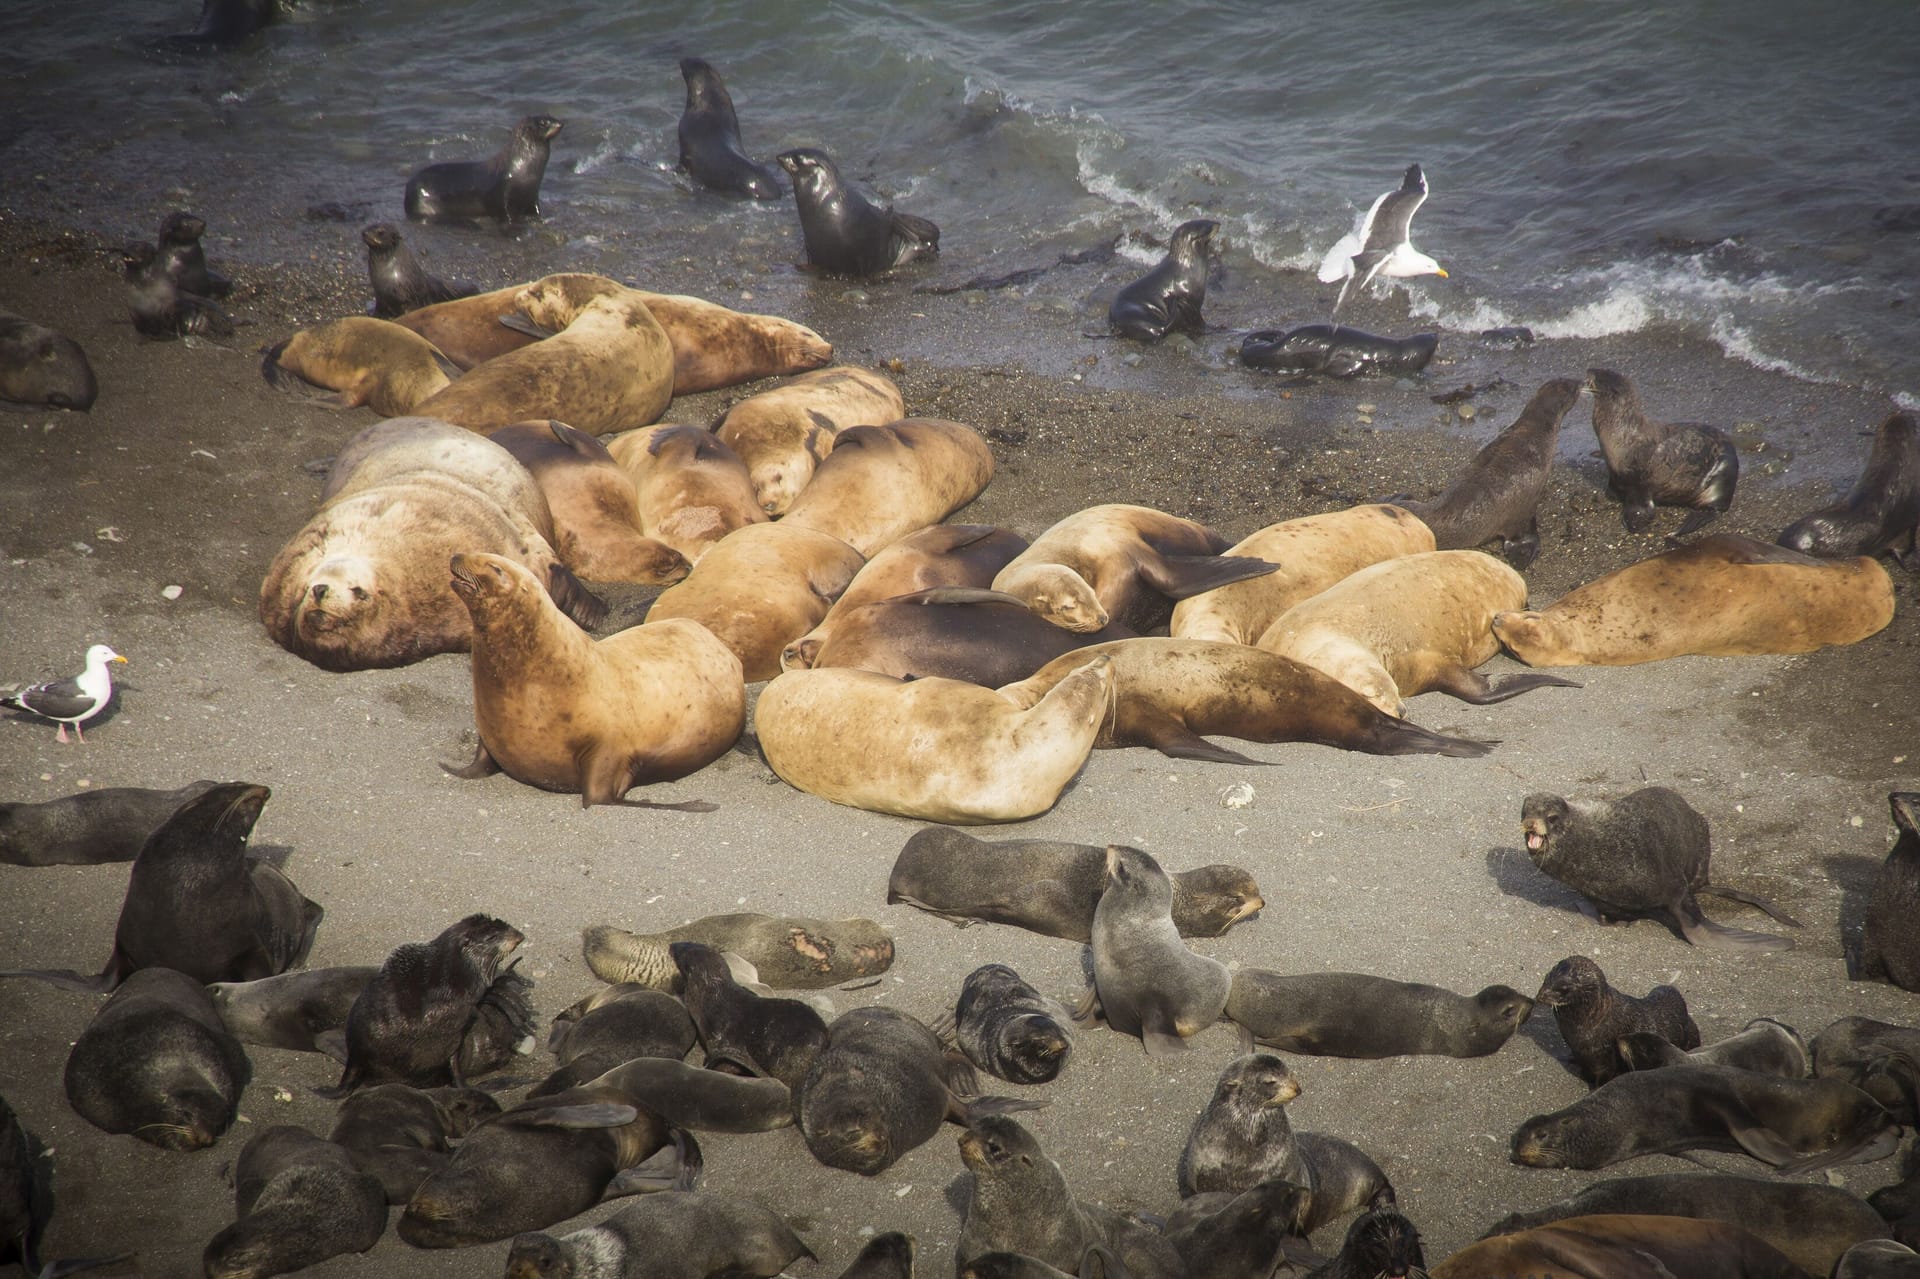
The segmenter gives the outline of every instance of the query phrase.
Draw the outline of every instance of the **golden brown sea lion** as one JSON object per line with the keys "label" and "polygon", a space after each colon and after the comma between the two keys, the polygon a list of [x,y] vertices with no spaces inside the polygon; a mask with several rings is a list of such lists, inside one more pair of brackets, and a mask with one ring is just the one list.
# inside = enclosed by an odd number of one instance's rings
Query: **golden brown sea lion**
{"label": "golden brown sea lion", "polygon": [[878,371],[847,367],[831,367],[796,376],[777,388],[747,398],[732,406],[713,429],[740,455],[749,469],[757,500],[769,516],[781,516],[808,481],[821,460],[831,451],[838,432],[852,426],[889,424],[905,417],[904,400],[893,381]]}
{"label": "golden brown sea lion", "polygon": [[768,519],[757,502],[745,466],[726,444],[701,427],[662,424],[623,433],[609,442],[607,448],[635,489],[641,526],[694,563],[732,530]]}
{"label": "golden brown sea lion", "polygon": [[386,418],[412,414],[415,406],[446,388],[461,370],[424,337],[387,320],[355,315],[305,329],[265,351],[260,370],[269,385],[298,394],[317,394],[318,388],[335,393],[321,398],[329,407],[346,408],[369,406]]}
{"label": "golden brown sea lion", "polygon": [[684,579],[690,570],[690,561],[678,549],[644,534],[633,483],[605,446],[591,436],[551,419],[510,425],[492,432],[490,438],[517,458],[539,484],[553,514],[559,555],[571,570],[589,579],[664,585]]}
{"label": "golden brown sea lion", "polygon": [[834,449],[788,508],[783,524],[827,533],[868,557],[910,533],[934,525],[975,499],[991,479],[995,462],[983,437],[974,429],[957,422],[931,418],[908,418],[886,426],[854,426],[837,435]]}
{"label": "golden brown sea lion", "polygon": [[1607,1279],[1667,1279],[1674,1275],[1692,1279],[1805,1279],[1806,1273],[1771,1245],[1737,1225],[1677,1216],[1599,1215],[1569,1219],[1516,1234],[1481,1240],[1430,1268],[1431,1279],[1503,1279],[1517,1275],[1567,1276],[1573,1279],[1602,1275]]}

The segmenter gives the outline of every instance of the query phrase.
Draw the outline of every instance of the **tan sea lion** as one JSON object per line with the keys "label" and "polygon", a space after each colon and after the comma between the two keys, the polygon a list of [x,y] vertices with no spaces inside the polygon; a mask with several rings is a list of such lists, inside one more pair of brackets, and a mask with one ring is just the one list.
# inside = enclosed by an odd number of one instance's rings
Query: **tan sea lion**
{"label": "tan sea lion", "polygon": [[644,534],[633,483],[606,446],[593,437],[552,419],[508,425],[489,435],[526,467],[546,497],[554,519],[557,551],[568,567],[587,579],[665,585],[685,578],[691,562],[677,548]]}
{"label": "tan sea lion", "polygon": [[334,393],[322,399],[331,408],[371,407],[385,418],[411,414],[416,406],[448,387],[461,371],[427,339],[388,320],[362,316],[350,316],[298,331],[286,340],[265,350],[261,368],[264,379],[275,388],[316,397],[321,389]]}
{"label": "tan sea lion", "polygon": [[1359,571],[1284,613],[1259,640],[1259,648],[1302,662],[1333,676],[1389,714],[1403,714],[1404,699],[1434,689],[1477,705],[1502,701],[1535,687],[1568,682],[1534,674],[1513,675],[1495,683],[1473,670],[1499,652],[1489,622],[1495,613],[1525,604],[1526,584],[1509,565],[1476,550],[1449,550],[1399,557]]}
{"label": "tan sea lion", "polygon": [[750,524],[729,534],[706,553],[688,579],[662,593],[646,616],[649,622],[682,617],[702,623],[739,657],[749,683],[778,675],[781,649],[817,624],[863,563],[859,551],[825,534],[781,523]]}
{"label": "tan sea lion", "polygon": [[1264,559],[1281,567],[1271,574],[1233,583],[1181,600],[1174,605],[1169,631],[1172,637],[1253,645],[1280,614],[1352,573],[1386,559],[1435,550],[1434,535],[1421,520],[1396,505],[1360,505],[1345,510],[1274,523],[1225,550],[1224,555]]}
{"label": "tan sea lion", "polygon": [[1792,654],[1858,642],[1888,626],[1894,614],[1894,591],[1887,572],[1875,559],[1821,560],[1739,535],[1717,534],[1636,563],[1575,589],[1543,611],[1498,611],[1492,619],[1493,634],[1513,655],[1533,666],[1630,665],[1684,655]]}
{"label": "tan sea lion", "polygon": [[744,464],[724,442],[702,427],[662,424],[623,433],[609,442],[607,449],[635,488],[641,525],[692,563],[734,529],[767,521],[757,501]]}
{"label": "tan sea lion", "polygon": [[837,435],[834,450],[816,469],[813,477],[788,508],[783,524],[829,533],[868,557],[910,533],[934,525],[972,501],[985,487],[995,471],[992,453],[980,433],[961,423],[931,418],[908,418],[886,426],[854,426]]}
{"label": "tan sea lion", "polygon": [[478,776],[499,769],[530,785],[582,795],[582,806],[618,802],[635,785],[683,777],[715,759],[736,741],[745,725],[745,692],[738,659],[703,627],[679,621],[649,622],[596,642],[563,616],[528,570],[503,556],[464,552],[451,557],[452,588],[472,614],[475,721],[480,741],[474,761],[457,775]]}
{"label": "tan sea lion", "polygon": [[1603,1275],[1611,1279],[1667,1279],[1671,1275],[1693,1279],[1806,1279],[1806,1272],[1771,1245],[1736,1224],[1671,1216],[1598,1215],[1568,1219],[1518,1233],[1478,1241],[1431,1268],[1430,1279],[1503,1279],[1517,1275]]}
{"label": "tan sea lion", "polygon": [[869,672],[841,668],[785,672],[766,687],[756,708],[756,728],[769,765],[786,781],[805,792],[854,807],[957,824],[1020,820],[1047,811],[1084,764],[1112,701],[1112,662],[1096,660],[1073,674],[1031,708],[1022,708],[993,691],[956,681],[933,678],[905,682]]}
{"label": "tan sea lion", "polygon": [[757,500],[769,516],[783,515],[830,450],[839,431],[857,425],[885,425],[906,417],[903,397],[892,380],[878,371],[843,366],[820,369],[791,378],[783,385],[735,403],[715,425],[714,432],[740,455],[748,467]]}
{"label": "tan sea lion", "polygon": [[609,925],[591,925],[582,931],[582,954],[590,970],[604,981],[634,983],[656,990],[676,990],[683,979],[670,950],[676,942],[697,941],[744,960],[765,984],[777,988],[818,989],[880,974],[890,968],[895,956],[893,941],[876,921],[860,918],[833,921],[748,913],[709,916],[658,933],[638,934]]}

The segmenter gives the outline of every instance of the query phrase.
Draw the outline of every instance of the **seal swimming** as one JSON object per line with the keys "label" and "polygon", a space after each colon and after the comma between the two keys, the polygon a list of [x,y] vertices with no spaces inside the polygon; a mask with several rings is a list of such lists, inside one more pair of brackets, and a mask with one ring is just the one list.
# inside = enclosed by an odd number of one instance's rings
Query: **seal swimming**
{"label": "seal swimming", "polygon": [[507,222],[539,216],[539,193],[553,138],[562,130],[563,122],[546,115],[531,115],[519,121],[506,145],[488,160],[444,162],[429,165],[416,172],[407,183],[404,204],[407,216],[418,221],[453,222],[490,218]]}

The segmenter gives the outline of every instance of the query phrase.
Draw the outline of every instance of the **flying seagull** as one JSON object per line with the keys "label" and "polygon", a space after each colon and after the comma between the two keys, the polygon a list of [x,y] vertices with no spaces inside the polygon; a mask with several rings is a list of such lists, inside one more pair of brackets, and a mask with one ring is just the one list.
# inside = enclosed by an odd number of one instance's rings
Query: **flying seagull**
{"label": "flying seagull", "polygon": [[87,650],[85,672],[74,678],[36,684],[0,698],[0,705],[25,711],[59,723],[58,741],[66,743],[66,725],[71,724],[81,743],[85,741],[79,725],[104,708],[113,695],[108,663],[128,661],[106,645],[94,645]]}
{"label": "flying seagull", "polygon": [[1377,198],[1356,230],[1341,238],[1324,258],[1317,277],[1323,282],[1344,281],[1333,309],[1335,315],[1356,281],[1361,289],[1379,276],[1398,278],[1434,273],[1445,279],[1448,274],[1434,259],[1414,249],[1409,242],[1411,218],[1427,197],[1428,186],[1418,163],[1408,166],[1400,187]]}

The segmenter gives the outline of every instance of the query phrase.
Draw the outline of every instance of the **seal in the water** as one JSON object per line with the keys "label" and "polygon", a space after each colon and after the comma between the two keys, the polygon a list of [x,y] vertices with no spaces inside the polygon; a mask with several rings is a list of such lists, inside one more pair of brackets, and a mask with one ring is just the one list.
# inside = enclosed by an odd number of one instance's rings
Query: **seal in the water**
{"label": "seal in the water", "polygon": [[1120,335],[1144,342],[1158,342],[1170,332],[1203,333],[1206,327],[1201,312],[1205,297],[1211,237],[1220,224],[1210,219],[1194,219],[1177,226],[1170,239],[1167,255],[1147,275],[1123,287],[1109,306],[1109,325]]}
{"label": "seal in the water", "polygon": [[1629,532],[1644,532],[1652,523],[1655,506],[1690,507],[1692,511],[1673,536],[1681,538],[1702,528],[1731,507],[1739,474],[1738,448],[1732,438],[1716,427],[1695,423],[1662,424],[1648,420],[1633,383],[1615,371],[1592,368],[1584,385],[1594,398],[1593,424],[1608,470],[1608,494],[1622,503],[1622,522]]}
{"label": "seal in the water", "polygon": [[1038,1084],[1052,1081],[1066,1065],[1072,1046],[1068,1010],[1024,981],[1012,968],[998,963],[979,966],[963,981],[954,1012],[954,1040],[970,1063],[998,1078],[1019,1084]]}
{"label": "seal in the water", "polygon": [[404,1205],[423,1180],[446,1164],[450,1156],[450,1139],[462,1138],[480,1123],[500,1113],[502,1108],[489,1094],[478,1089],[447,1087],[421,1090],[405,1084],[383,1084],[361,1089],[340,1103],[328,1139],[348,1152],[357,1167],[379,1179],[389,1204]]}
{"label": "seal in the water", "polygon": [[1570,800],[1543,792],[1525,797],[1521,822],[1528,854],[1543,872],[1583,894],[1594,906],[1602,923],[1645,916],[1665,923],[1689,942],[1760,951],[1791,948],[1791,939],[1724,927],[1703,916],[1696,894],[1704,893],[1745,902],[1794,927],[1799,923],[1765,898],[1710,883],[1711,837],[1707,820],[1673,789],[1648,786],[1615,800]]}
{"label": "seal in the water", "polygon": [[684,941],[672,943],[668,951],[683,977],[683,1002],[699,1033],[708,1068],[733,1066],[750,1074],[777,1079],[797,1096],[811,1066],[830,1038],[827,1025],[815,1009],[801,1000],[762,997],[738,984],[720,952],[701,942]]}
{"label": "seal in the water", "polygon": [[64,1076],[65,1093],[74,1110],[91,1124],[110,1133],[126,1133],[167,1149],[187,1152],[211,1146],[234,1120],[242,1090],[250,1076],[250,1064],[240,1044],[228,1033],[198,980],[168,968],[146,968],[130,975],[83,1031],[67,1059]]}
{"label": "seal in the water", "polygon": [[562,122],[547,115],[526,116],[516,125],[508,143],[489,160],[435,163],[416,172],[407,184],[404,203],[407,217],[425,221],[452,222],[486,218],[508,221],[539,216],[539,193],[553,138],[562,130]]}
{"label": "seal in the water", "polygon": [[1908,571],[1920,571],[1920,550],[1915,543],[1920,534],[1920,416],[1906,410],[1892,415],[1878,428],[1868,462],[1857,483],[1842,502],[1807,515],[1785,529],[1776,541],[1789,549],[1813,556],[1840,558],[1889,552]]}
{"label": "seal in the water", "polygon": [[756,499],[769,518],[781,516],[808,482],[821,460],[832,450],[837,433],[852,426],[890,424],[906,417],[903,398],[895,382],[880,371],[847,366],[834,366],[797,375],[776,388],[745,398],[729,408],[714,426],[714,434],[736,452],[747,467]]}
{"label": "seal in the water", "polygon": [[550,419],[509,425],[490,432],[490,437],[523,464],[539,485],[553,515],[559,556],[569,569],[590,580],[663,585],[682,580],[690,570],[689,558],[674,544],[646,534],[633,483],[606,445],[591,435]]}
{"label": "seal in the water", "polygon": [[378,970],[371,965],[298,970],[251,981],[210,983],[207,989],[228,1031],[242,1042],[296,1051],[325,1052],[319,1040],[344,1028],[353,1003]]}
{"label": "seal in the water", "polygon": [[561,1236],[531,1232],[515,1237],[507,1262],[506,1279],[621,1279],[645,1275],[649,1279],[771,1279],[799,1259],[816,1257],[777,1213],[756,1203],[692,1191],[650,1197],[620,1209],[596,1225]]}
{"label": "seal in the water", "polygon": [[158,226],[157,248],[162,260],[162,268],[181,290],[209,298],[225,297],[232,292],[232,281],[208,268],[200,240],[206,229],[205,221],[185,211],[175,211],[168,214]]}
{"label": "seal in the water", "polygon": [[1438,333],[1422,333],[1402,340],[1375,335],[1344,325],[1312,324],[1285,331],[1261,330],[1249,334],[1242,340],[1239,359],[1246,366],[1264,371],[1300,375],[1319,374],[1348,380],[1365,374],[1409,378],[1424,369],[1432,359],[1438,344]]}
{"label": "seal in the water", "polygon": [[145,241],[128,244],[122,254],[123,276],[128,286],[129,305],[136,330],[148,337],[168,339],[184,336],[230,337],[235,329],[231,318],[217,302],[180,288],[166,271],[165,261],[154,245]]}
{"label": "seal in the water", "polygon": [[888,425],[851,427],[837,434],[833,450],[816,468],[813,477],[790,505],[781,524],[827,533],[870,557],[905,536],[940,522],[979,496],[995,473],[993,455],[983,436],[969,425],[937,418],[907,418]]}
{"label": "seal in the water", "polygon": [[219,784],[203,780],[172,790],[125,787],[93,788],[44,802],[0,802],[0,864],[27,866],[92,865],[132,861],[153,832],[167,822],[186,803]]}
{"label": "seal in the water", "polygon": [[1089,1025],[1103,1022],[1121,1033],[1140,1036],[1149,1055],[1164,1056],[1187,1051],[1187,1039],[1220,1019],[1231,985],[1231,974],[1219,961],[1192,953],[1182,942],[1171,918],[1171,883],[1153,857],[1136,849],[1111,844],[1106,851],[1106,885],[1095,913],[1092,930],[1093,978],[1074,1016]]}
{"label": "seal in the water", "polygon": [[421,336],[389,321],[366,316],[348,316],[296,332],[291,338],[264,350],[260,371],[269,385],[291,393],[318,397],[327,407],[345,409],[368,406],[388,419],[408,415],[420,404],[447,388],[461,372],[441,353]]}
{"label": "seal in the water", "polygon": [[675,551],[690,566],[735,529],[768,520],[756,499],[746,465],[724,441],[711,432],[695,426],[661,424],[622,433],[608,441],[605,449],[627,480],[633,495],[628,504],[649,536]]}
{"label": "seal in the water", "polygon": [[614,1067],[644,1055],[682,1060],[698,1041],[698,1031],[686,1007],[671,995],[631,983],[622,983],[603,987],[554,1017],[547,1044],[561,1066],[528,1095],[546,1095],[590,1081]]}
{"label": "seal in the water", "polygon": [[207,1279],[255,1279],[300,1270],[339,1255],[372,1249],[385,1231],[388,1201],[379,1179],[359,1169],[346,1150],[295,1125],[276,1125],[258,1133],[244,1146],[234,1166],[236,1221],[215,1235],[204,1250],[202,1263]]}
{"label": "seal in the water", "polygon": [[280,14],[279,0],[203,0],[200,16],[194,28],[188,31],[170,34],[164,38],[169,43],[182,46],[205,45],[225,45],[239,42],[275,20]]}
{"label": "seal in the water", "polygon": [[791,177],[808,261],[815,269],[835,275],[863,277],[884,273],[913,260],[938,254],[939,228],[928,219],[875,204],[843,180],[829,154],[817,148],[798,148],[778,154],[777,163]]}
{"label": "seal in the water", "polygon": [[1577,954],[1562,960],[1546,975],[1534,1003],[1550,1009],[1572,1056],[1573,1069],[1594,1089],[1623,1073],[1615,1042],[1623,1036],[1639,1031],[1653,1032],[1684,1051],[1700,1047],[1701,1038],[1680,991],[1669,985],[1656,986],[1645,997],[1634,997],[1612,988],[1596,961]]}
{"label": "seal in the water", "polygon": [[719,73],[707,61],[685,56],[678,63],[685,82],[686,102],[677,127],[679,150],[678,165],[701,187],[766,200],[779,199],[784,194],[777,167],[753,161],[742,145],[735,108]]}
{"label": "seal in the water", "polygon": [[0,309],[0,407],[35,409],[46,407],[87,412],[97,397],[97,381],[82,347],[63,334]]}
{"label": "seal in the water", "polygon": [[859,918],[836,921],[741,913],[711,916],[656,934],[637,934],[602,924],[583,929],[582,954],[591,971],[606,982],[631,982],[657,990],[677,990],[681,979],[669,947],[677,941],[698,941],[741,958],[755,969],[761,982],[779,989],[818,989],[881,974],[892,966],[895,944],[877,922]]}
{"label": "seal in the water", "polygon": [[1431,1269],[1431,1279],[1486,1279],[1491,1276],[1530,1275],[1685,1276],[1689,1279],[1806,1279],[1806,1272],[1774,1246],[1738,1224],[1669,1215],[1598,1215],[1573,1218],[1472,1244]]}
{"label": "seal in the water", "polygon": [[1876,876],[1870,894],[1857,953],[1849,956],[1849,976],[1851,980],[1885,981],[1910,991],[1920,992],[1920,906],[1920,792],[1894,792],[1889,795],[1890,810],[1898,836]]}
{"label": "seal in the water", "polygon": [[1461,995],[1440,987],[1356,973],[1333,972],[1285,975],[1250,967],[1235,970],[1224,1014],[1245,1029],[1256,1043],[1292,1052],[1355,1058],[1427,1054],[1465,1058],[1489,1055],[1503,1046],[1529,1017],[1534,1001],[1506,985],[1489,986],[1473,995]]}
{"label": "seal in the water", "polygon": [[385,222],[367,225],[360,233],[368,251],[368,270],[374,299],[372,316],[391,319],[423,307],[473,296],[479,287],[467,281],[449,281],[427,271],[393,225]]}
{"label": "seal in the water", "polygon": [[1763,1017],[1751,1020],[1740,1033],[1688,1052],[1680,1049],[1657,1034],[1640,1030],[1622,1036],[1615,1045],[1626,1070],[1641,1070],[1703,1064],[1723,1065],[1793,1079],[1804,1078],[1809,1072],[1810,1057],[1806,1043],[1794,1029],[1777,1020]]}

